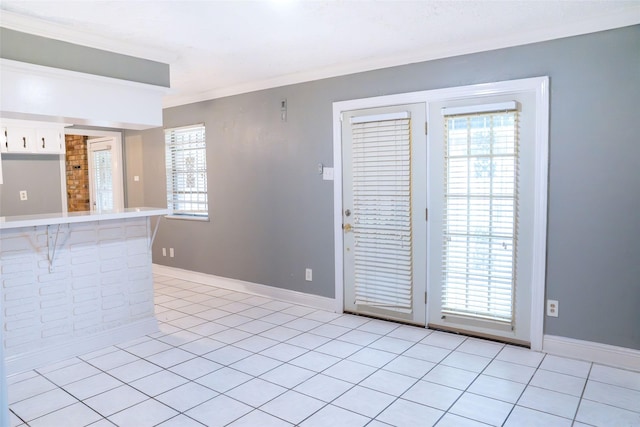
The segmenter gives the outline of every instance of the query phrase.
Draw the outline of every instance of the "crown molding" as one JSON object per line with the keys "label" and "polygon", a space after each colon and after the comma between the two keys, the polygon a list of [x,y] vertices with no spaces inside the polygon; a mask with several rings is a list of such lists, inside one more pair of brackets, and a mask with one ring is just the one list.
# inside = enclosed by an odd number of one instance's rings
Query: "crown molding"
{"label": "crown molding", "polygon": [[40,19],[3,10],[0,14],[0,26],[12,30],[92,48],[169,64],[175,62],[180,55],[169,50],[146,46],[137,46],[128,42],[105,37],[92,33],[75,29]]}
{"label": "crown molding", "polygon": [[582,21],[511,35],[502,35],[496,38],[475,40],[465,44],[443,44],[431,49],[427,49],[381,58],[375,58],[329,67],[230,86],[215,88],[195,93],[177,94],[164,96],[163,107],[167,108],[250,92],[363,72],[451,57],[541,42],[598,32],[640,24],[640,4],[636,7]]}

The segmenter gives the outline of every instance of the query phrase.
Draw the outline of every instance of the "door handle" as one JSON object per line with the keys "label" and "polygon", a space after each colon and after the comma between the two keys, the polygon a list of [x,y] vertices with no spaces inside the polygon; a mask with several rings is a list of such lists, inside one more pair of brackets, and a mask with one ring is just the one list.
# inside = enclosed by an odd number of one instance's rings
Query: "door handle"
{"label": "door handle", "polygon": [[345,233],[347,232],[351,232],[353,227],[352,226],[351,224],[343,224],[343,229]]}

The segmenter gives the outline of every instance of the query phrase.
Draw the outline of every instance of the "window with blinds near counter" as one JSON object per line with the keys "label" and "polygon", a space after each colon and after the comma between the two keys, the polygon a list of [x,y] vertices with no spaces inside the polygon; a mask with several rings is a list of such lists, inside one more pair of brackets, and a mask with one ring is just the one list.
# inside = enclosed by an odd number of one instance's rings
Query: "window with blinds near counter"
{"label": "window with blinds near counter", "polygon": [[354,225],[353,230],[355,242],[354,249],[355,288],[356,304],[363,304],[401,312],[410,312],[412,308],[412,287],[413,281],[412,262],[411,185],[411,123],[407,113],[400,113],[374,121],[367,121],[357,118],[352,118],[352,132],[353,144],[352,153]]}
{"label": "window with blinds near counter", "polygon": [[114,209],[113,187],[112,170],[111,164],[112,158],[111,147],[106,149],[94,151],[92,156],[93,160],[93,173],[94,207],[96,211],[101,211]]}
{"label": "window with blinds near counter", "polygon": [[170,129],[165,129],[167,192],[167,198],[168,208],[172,210],[172,215],[188,217],[208,217],[208,211],[206,151],[206,141],[204,124]]}
{"label": "window with blinds near counter", "polygon": [[513,324],[516,268],[518,201],[518,112],[514,110],[478,113],[474,112],[450,115],[443,109],[445,125],[445,138],[444,217],[442,307],[443,315],[451,314]]}

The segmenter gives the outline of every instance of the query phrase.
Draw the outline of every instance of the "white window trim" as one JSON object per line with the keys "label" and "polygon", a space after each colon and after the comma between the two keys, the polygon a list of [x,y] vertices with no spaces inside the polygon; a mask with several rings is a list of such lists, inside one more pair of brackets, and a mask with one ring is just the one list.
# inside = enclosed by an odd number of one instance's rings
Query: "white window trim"
{"label": "white window trim", "polygon": [[184,215],[180,215],[168,214],[163,217],[172,220],[178,220],[197,221],[206,222],[210,221],[209,215],[205,216]]}
{"label": "white window trim", "polygon": [[[206,184],[207,188],[207,210],[206,215],[190,214],[173,214],[173,206],[167,206],[171,213],[165,216],[165,218],[173,220],[178,220],[195,221],[206,222],[210,221],[209,205],[208,192],[208,181]],[[204,123],[197,123],[178,127],[166,128],[164,129],[165,141],[165,156],[167,147],[166,144],[166,136],[167,132],[176,131],[180,130],[193,128],[197,127],[201,127],[205,128],[205,163],[206,161],[206,127]],[[208,165],[206,171],[207,182],[208,180]],[[168,181],[169,176],[165,177]]]}
{"label": "white window trim", "polygon": [[334,229],[335,285],[335,310],[342,313],[344,309],[343,253],[342,206],[342,146],[341,127],[342,113],[346,111],[414,103],[424,103],[428,108],[430,103],[448,100],[526,92],[535,93],[536,122],[535,127],[535,167],[534,180],[536,189],[534,199],[534,236],[531,286],[531,317],[530,334],[531,350],[542,351],[543,339],[544,305],[546,262],[548,175],[549,96],[549,78],[546,76],[457,87],[343,101],[333,103]]}

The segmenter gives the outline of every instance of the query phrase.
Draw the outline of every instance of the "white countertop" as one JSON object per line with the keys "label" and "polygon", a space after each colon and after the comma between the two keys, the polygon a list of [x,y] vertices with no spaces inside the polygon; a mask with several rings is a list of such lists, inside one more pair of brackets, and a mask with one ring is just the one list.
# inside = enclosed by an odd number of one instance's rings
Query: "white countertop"
{"label": "white countertop", "polygon": [[140,207],[138,208],[128,208],[119,210],[101,211],[92,211],[61,213],[53,213],[43,214],[0,217],[0,229],[9,229],[33,226],[51,225],[97,221],[152,216],[160,216],[170,214],[169,210],[165,208]]}

